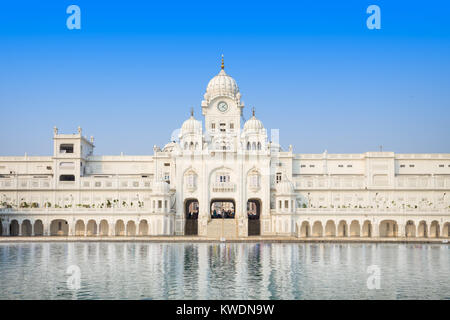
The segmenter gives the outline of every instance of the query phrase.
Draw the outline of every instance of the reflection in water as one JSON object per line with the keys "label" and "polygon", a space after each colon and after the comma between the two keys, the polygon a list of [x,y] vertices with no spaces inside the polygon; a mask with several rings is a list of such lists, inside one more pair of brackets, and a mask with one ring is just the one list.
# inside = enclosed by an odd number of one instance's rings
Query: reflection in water
{"label": "reflection in water", "polygon": [[[418,299],[450,299],[450,253],[448,245],[386,244],[316,244],[222,243],[218,244],[194,243],[48,243],[0,244],[0,299]],[[371,264],[379,266],[381,273],[381,290],[369,290],[366,285],[368,276],[367,269]],[[71,291],[66,284],[69,275],[65,272],[70,265],[78,265],[81,270],[81,289]]]}

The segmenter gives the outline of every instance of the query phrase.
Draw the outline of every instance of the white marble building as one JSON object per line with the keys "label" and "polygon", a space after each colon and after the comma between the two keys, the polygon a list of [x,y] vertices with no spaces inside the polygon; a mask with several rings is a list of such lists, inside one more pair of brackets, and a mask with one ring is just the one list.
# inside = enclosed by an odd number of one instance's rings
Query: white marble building
{"label": "white marble building", "polygon": [[266,236],[327,237],[450,237],[450,154],[395,154],[391,152],[370,152],[359,154],[294,154],[291,146],[284,152],[278,143],[276,130],[269,136],[261,121],[254,115],[242,124],[244,107],[236,81],[224,71],[222,62],[222,69],[208,84],[201,107],[204,124],[192,115],[183,123],[177,139],[160,148],[155,145],[152,156],[100,156],[94,154],[94,139],[83,137],[81,127],[76,134],[61,134],[55,127],[53,140],[54,148],[52,156],[0,157],[0,236],[31,236],[48,235],[95,236],[196,235],[200,237],[231,238],[258,235]]}

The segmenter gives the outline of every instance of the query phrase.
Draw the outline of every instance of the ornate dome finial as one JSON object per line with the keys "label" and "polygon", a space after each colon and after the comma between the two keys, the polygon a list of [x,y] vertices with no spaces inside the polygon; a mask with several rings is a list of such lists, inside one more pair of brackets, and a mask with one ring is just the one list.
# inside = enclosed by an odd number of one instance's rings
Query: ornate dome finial
{"label": "ornate dome finial", "polygon": [[255,117],[255,109],[253,106],[252,111],[252,116]]}
{"label": "ornate dome finial", "polygon": [[221,65],[221,69],[224,70],[224,56],[222,53],[222,58],[221,62],[222,60]]}
{"label": "ornate dome finial", "polygon": [[191,107],[190,112],[191,117],[195,116],[194,115],[194,109],[195,108]]}

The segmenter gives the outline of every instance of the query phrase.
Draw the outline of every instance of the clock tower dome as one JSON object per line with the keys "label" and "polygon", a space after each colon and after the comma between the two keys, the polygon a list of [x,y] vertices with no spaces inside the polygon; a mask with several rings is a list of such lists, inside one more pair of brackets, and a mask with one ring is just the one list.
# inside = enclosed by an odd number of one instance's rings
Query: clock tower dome
{"label": "clock tower dome", "polygon": [[225,72],[223,56],[222,54],[222,62],[220,72],[214,77],[208,83],[202,104],[202,113],[205,117],[205,129],[212,136],[225,133],[238,133],[240,129],[240,121],[244,106],[241,102],[241,95],[239,91],[239,88],[235,80]]}

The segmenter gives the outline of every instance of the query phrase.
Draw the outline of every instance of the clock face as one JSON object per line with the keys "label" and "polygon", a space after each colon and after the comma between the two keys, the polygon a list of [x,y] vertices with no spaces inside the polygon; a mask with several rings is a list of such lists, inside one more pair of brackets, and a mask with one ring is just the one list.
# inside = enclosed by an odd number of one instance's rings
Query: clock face
{"label": "clock face", "polygon": [[219,102],[217,106],[218,110],[222,112],[226,112],[228,108],[228,107],[227,103],[222,101],[223,102]]}

